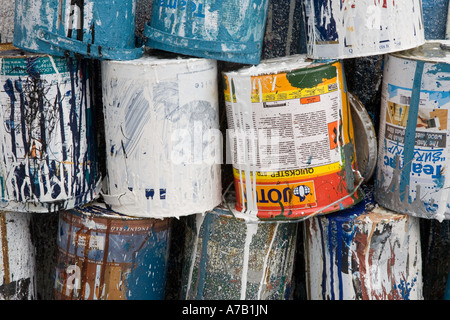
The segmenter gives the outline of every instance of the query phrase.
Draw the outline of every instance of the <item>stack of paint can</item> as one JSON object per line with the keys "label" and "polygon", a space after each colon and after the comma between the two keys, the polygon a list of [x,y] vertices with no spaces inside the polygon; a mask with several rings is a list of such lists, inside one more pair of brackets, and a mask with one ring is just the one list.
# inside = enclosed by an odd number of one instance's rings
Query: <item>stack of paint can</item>
{"label": "stack of paint can", "polygon": [[[448,183],[445,179],[448,129],[450,44],[444,39],[448,0],[379,1],[303,0],[129,0],[121,1],[15,0],[13,43],[0,44],[0,103],[2,119],[0,242],[2,246],[0,299],[92,299],[97,300],[166,299],[170,277],[176,274],[173,297],[181,299],[311,299],[421,299],[444,294],[449,271],[449,257],[443,257],[448,236]],[[424,267],[426,262],[440,255],[446,264],[431,263]],[[439,21],[424,18],[439,8]],[[443,290],[427,289],[427,277],[437,286]],[[0,23],[0,36],[10,37]]]}

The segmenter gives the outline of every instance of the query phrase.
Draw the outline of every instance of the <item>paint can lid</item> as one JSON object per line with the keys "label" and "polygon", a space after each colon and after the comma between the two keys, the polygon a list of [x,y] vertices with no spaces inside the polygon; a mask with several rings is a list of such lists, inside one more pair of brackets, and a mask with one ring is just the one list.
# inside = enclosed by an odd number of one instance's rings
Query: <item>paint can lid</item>
{"label": "paint can lid", "polygon": [[412,49],[398,52],[391,54],[393,55],[402,58],[417,60],[434,63],[445,63],[450,64],[450,40],[429,40],[422,45]]}
{"label": "paint can lid", "polygon": [[368,181],[372,176],[375,170],[377,161],[377,142],[376,133],[371,119],[366,109],[357,97],[350,93],[349,94],[349,101],[351,109],[351,114],[353,126],[355,134],[355,149],[357,161],[357,167],[365,181]]}

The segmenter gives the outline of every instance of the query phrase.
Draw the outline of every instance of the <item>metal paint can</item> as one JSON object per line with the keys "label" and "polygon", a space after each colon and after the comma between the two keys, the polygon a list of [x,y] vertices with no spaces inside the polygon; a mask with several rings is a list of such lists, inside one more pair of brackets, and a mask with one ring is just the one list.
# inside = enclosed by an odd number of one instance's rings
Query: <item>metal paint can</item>
{"label": "metal paint can", "polygon": [[185,255],[182,277],[182,299],[204,300],[284,300],[289,299],[292,293],[292,278],[294,265],[297,231],[297,223],[271,222],[263,222],[240,215],[234,210],[229,211],[226,207],[218,207],[213,210],[204,214],[198,214],[189,217],[186,230]]}
{"label": "metal paint can", "polygon": [[1,44],[0,49],[0,89],[1,123],[0,138],[3,158],[0,162],[0,177],[1,199],[0,206],[3,210],[25,212],[50,212],[82,205],[96,198],[99,192],[100,174],[97,167],[95,115],[91,102],[90,72],[87,61],[55,57],[48,55],[25,53],[9,44]]}
{"label": "metal paint can", "polygon": [[60,212],[57,241],[58,250],[57,257],[56,274],[53,293],[54,300],[163,300],[164,294],[171,223],[171,219],[158,219],[125,217],[110,210],[100,203],[94,203],[87,206]]}
{"label": "metal paint can", "polygon": [[11,43],[13,39],[14,29],[14,19],[15,11],[14,13],[15,5],[14,0],[0,0],[0,6],[2,9],[0,12],[0,43]]}
{"label": "metal paint can", "polygon": [[196,58],[174,58],[145,54],[142,58],[131,61],[103,61],[102,70],[105,123],[107,179],[103,196],[106,202],[114,211],[141,217],[169,217],[187,215],[211,210],[221,202],[221,168],[222,158],[221,133],[219,129],[217,74],[217,64],[215,60]]}
{"label": "metal paint can", "polygon": [[445,39],[446,26],[448,17],[448,12],[449,0],[421,0],[422,2],[423,19],[424,25],[425,39],[430,40],[440,40]]}
{"label": "metal paint can", "polygon": [[425,40],[421,6],[421,0],[404,1],[384,0],[364,0],[352,1],[330,0],[306,0],[302,2],[306,21],[307,47],[307,53],[309,57],[323,59],[351,58],[374,55],[383,54],[395,51],[408,49],[423,44]]}
{"label": "metal paint can", "polygon": [[0,214],[0,245],[1,249],[0,256],[0,300],[32,300],[36,299],[36,272],[35,268],[36,250],[32,240],[32,236],[30,227],[31,221],[31,213],[19,213],[2,211]]}
{"label": "metal paint can", "polygon": [[373,125],[372,119],[364,106],[356,96],[349,92],[348,96],[354,132],[356,132],[354,142],[355,140],[355,149],[358,168],[361,175],[364,179],[365,183],[371,179],[376,169],[377,157],[377,138],[374,126]]}
{"label": "metal paint can", "polygon": [[382,99],[380,115],[378,169],[376,180],[376,200],[384,207],[390,210],[423,218],[443,220],[450,218],[449,199],[450,182],[446,175],[448,159],[450,156],[448,119],[450,106],[450,50],[444,48],[449,45],[450,41],[436,40],[414,49],[386,56],[382,88]]}
{"label": "metal paint can", "polygon": [[[268,11],[266,21],[265,31],[261,56],[262,60],[278,57],[288,56],[293,54],[306,53],[306,38],[304,22],[300,0],[283,0],[279,1],[269,1]],[[298,39],[304,39],[303,43]]]}
{"label": "metal paint can", "polygon": [[227,137],[230,157],[227,161],[231,161],[233,165],[236,195],[236,210],[264,219],[277,220],[288,219],[300,219],[316,214],[322,214],[340,210],[352,206],[363,198],[358,188],[362,181],[356,162],[354,133],[350,109],[341,62],[337,60],[319,62],[306,59],[304,55],[295,55],[287,57],[264,60],[260,65],[223,73],[224,92],[228,123]]}
{"label": "metal paint can", "polygon": [[328,215],[314,217],[305,221],[304,236],[306,271],[307,295],[309,300],[418,300],[423,299],[422,290],[422,266],[419,218],[411,217],[390,211],[376,205],[371,196],[369,189],[365,189],[367,196],[365,201],[359,203],[352,208],[341,212]]}
{"label": "metal paint can", "polygon": [[16,0],[15,5],[14,33],[13,44],[23,50],[60,56],[79,54],[83,56],[98,59],[128,60],[139,58],[143,52],[143,47],[136,48],[135,23],[136,0],[90,0],[80,1],[58,0],[42,0],[38,1]]}
{"label": "metal paint can", "polygon": [[145,27],[144,34],[147,38],[146,45],[152,48],[193,56],[248,64],[256,64],[260,62],[268,5],[269,0],[207,0],[203,1],[197,0],[161,0],[153,2],[151,19]]}

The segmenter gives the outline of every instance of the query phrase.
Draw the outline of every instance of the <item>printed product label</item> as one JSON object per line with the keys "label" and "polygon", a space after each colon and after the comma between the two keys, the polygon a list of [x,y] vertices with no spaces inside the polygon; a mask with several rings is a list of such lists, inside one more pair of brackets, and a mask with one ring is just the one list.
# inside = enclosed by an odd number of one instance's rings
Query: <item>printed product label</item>
{"label": "printed product label", "polygon": [[[415,198],[416,185],[421,185],[427,198],[431,196],[443,186],[443,172],[447,155],[446,148],[447,144],[448,116],[448,109],[437,107],[442,104],[442,99],[449,99],[442,92],[424,91],[421,95],[419,105],[414,144],[414,154],[412,159],[409,186],[410,194]],[[404,142],[408,117],[410,113],[409,106],[412,90],[389,84],[387,88],[387,95],[384,99],[385,111],[385,123],[380,134],[384,134],[384,143],[380,160],[386,176],[392,176],[398,164],[400,171],[404,166],[404,146],[408,141]]]}
{"label": "printed product label", "polygon": [[[338,183],[341,178],[337,173],[343,169],[341,147],[352,136],[354,132],[343,133],[342,124],[343,120],[342,97],[336,64],[329,64],[290,72],[251,77],[251,94],[248,105],[252,108],[242,107],[243,103],[236,100],[234,87],[239,85],[239,80],[231,79],[231,84],[225,79],[228,86],[224,91],[229,125],[228,135],[233,163],[237,199],[245,202],[245,184],[250,182],[245,180],[251,177],[251,183],[256,182],[256,199],[259,210],[279,210],[281,205],[290,209],[300,209],[318,206],[316,194],[316,178],[326,175]],[[241,119],[249,114],[250,109],[254,128],[243,128]],[[250,170],[249,175],[244,174],[246,170]]]}

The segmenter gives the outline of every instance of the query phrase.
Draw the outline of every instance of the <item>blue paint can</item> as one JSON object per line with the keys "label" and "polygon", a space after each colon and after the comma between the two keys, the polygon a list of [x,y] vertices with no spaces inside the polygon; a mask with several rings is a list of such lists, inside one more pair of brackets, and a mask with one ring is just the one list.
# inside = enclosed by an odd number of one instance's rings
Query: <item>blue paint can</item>
{"label": "blue paint can", "polygon": [[143,53],[143,47],[136,48],[135,21],[136,0],[42,0],[38,1],[22,0],[16,0],[15,7],[14,32],[13,45],[26,51],[44,53],[58,56],[79,54],[83,56],[97,59],[128,60],[139,58]]}
{"label": "blue paint can", "polygon": [[0,179],[0,206],[1,210],[24,212],[53,212],[86,204],[99,196],[101,177],[97,149],[96,111],[91,100],[96,91],[92,87],[92,74],[89,60],[55,57],[50,55],[25,53],[11,45],[0,45],[0,97],[1,115],[0,138],[1,144]]}
{"label": "blue paint can", "polygon": [[187,55],[248,64],[256,64],[260,62],[268,5],[269,0],[222,0],[218,1],[208,0],[158,0],[153,3],[151,19],[145,27],[144,34],[147,38],[146,45],[153,48]]}
{"label": "blue paint can", "polygon": [[424,29],[425,35],[425,39],[430,40],[439,40],[445,39],[446,25],[448,17],[448,10],[449,0],[422,0],[422,6]]}
{"label": "blue paint can", "polygon": [[393,211],[423,218],[442,220],[450,218],[450,207],[449,202],[450,180],[447,175],[450,150],[448,115],[450,111],[450,40],[431,40],[422,46],[409,50],[387,55],[385,59],[381,102],[377,168],[375,197],[379,204]]}
{"label": "blue paint can", "polygon": [[94,203],[84,207],[60,212],[57,240],[58,249],[55,284],[53,290],[55,300],[160,300],[164,299],[170,234],[171,232],[171,219],[160,219],[125,217],[109,210],[102,203]]}

